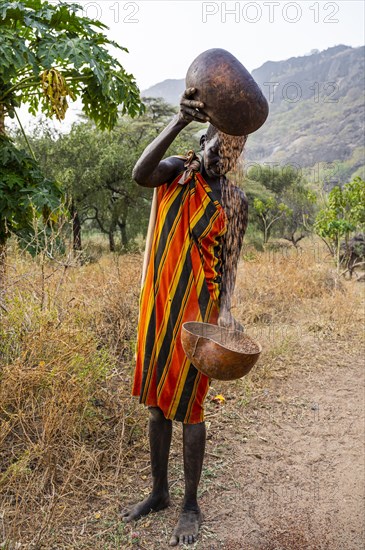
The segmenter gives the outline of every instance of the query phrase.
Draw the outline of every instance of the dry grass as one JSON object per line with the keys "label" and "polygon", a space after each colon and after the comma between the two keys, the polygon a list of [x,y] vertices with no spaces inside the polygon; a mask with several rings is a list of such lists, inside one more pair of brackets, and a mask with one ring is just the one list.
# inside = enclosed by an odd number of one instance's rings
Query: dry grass
{"label": "dry grass", "polygon": [[287,376],[293,368],[301,368],[313,363],[313,357],[318,358],[322,342],[328,346],[332,342],[343,348],[354,349],[354,344],[361,345],[363,335],[364,311],[361,306],[364,295],[362,283],[341,279],[336,273],[323,248],[318,244],[307,244],[307,248],[298,253],[293,249],[287,249],[254,254],[248,250],[246,263],[241,264],[237,282],[234,314],[245,324],[247,332],[262,342],[264,352],[263,359],[253,373],[253,379],[256,384],[266,377],[276,375],[281,371]]}
{"label": "dry grass", "polygon": [[[47,548],[153,548],[131,528],[125,528],[118,520],[119,504],[149,490],[148,454],[145,433],[146,413],[130,396],[137,315],[141,256],[103,256],[98,263],[80,266],[69,262],[30,261],[13,251],[9,258],[6,299],[0,325],[0,457],[0,548]],[[360,307],[361,283],[339,281],[328,262],[308,249],[300,255],[283,256],[280,251],[261,253],[247,251],[247,260],[239,272],[234,313],[264,345],[264,355],[249,379],[225,386],[225,393],[241,391],[243,403],[252,390],[273,376],[285,376],[293,365],[307,362],[322,340],[335,340],[350,348],[361,337],[362,311]],[[163,515],[159,523],[151,527],[148,518],[143,525],[157,539],[166,528]],[[214,384],[214,391],[219,391],[221,386]]]}
{"label": "dry grass", "polygon": [[115,496],[125,479],[124,461],[132,459],[140,444],[131,445],[139,429],[138,424],[141,414],[130,397],[131,367],[137,319],[138,285],[141,259],[132,257],[108,258],[99,264],[79,267],[25,261],[21,257],[11,260],[8,270],[9,277],[5,306],[7,313],[2,314],[0,347],[1,355],[0,415],[1,474],[0,482],[5,540],[26,542],[35,547],[50,539],[56,526],[74,519],[76,507],[86,508],[101,496],[104,504]]}

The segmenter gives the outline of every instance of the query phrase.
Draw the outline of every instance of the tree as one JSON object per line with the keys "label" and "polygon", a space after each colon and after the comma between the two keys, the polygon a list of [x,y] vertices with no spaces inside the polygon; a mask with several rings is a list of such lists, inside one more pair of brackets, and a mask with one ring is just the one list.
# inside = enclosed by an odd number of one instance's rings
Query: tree
{"label": "tree", "polygon": [[301,172],[289,165],[283,167],[271,166],[255,166],[250,169],[248,173],[249,182],[248,189],[248,195],[251,199],[253,208],[256,215],[256,223],[263,234],[264,244],[266,244],[275,229],[277,233],[280,229],[280,236],[287,238],[296,246],[297,242],[302,238],[302,232],[298,236],[296,233],[302,229],[303,218],[301,216],[301,210],[303,199],[302,195],[306,193],[305,189],[301,182],[302,178]]}
{"label": "tree", "polygon": [[341,187],[337,186],[332,189],[329,194],[325,206],[318,213],[314,225],[315,232],[322,238],[335,261],[338,272],[341,264],[341,240],[344,239],[346,248],[351,234],[358,230],[364,231],[365,227],[365,183],[360,177],[356,177],[350,182]]}
{"label": "tree", "polygon": [[0,2],[0,22],[1,32],[0,53],[2,61],[0,68],[0,101],[2,112],[2,129],[5,115],[15,117],[15,108],[28,101],[31,114],[36,115],[39,106],[47,116],[54,116],[61,121],[64,117],[68,106],[67,98],[81,98],[84,112],[101,129],[110,129],[117,123],[118,113],[134,116],[140,113],[142,108],[138,89],[133,76],[127,73],[118,60],[111,55],[108,50],[111,46],[126,52],[125,48],[110,40],[100,31],[108,28],[103,23],[75,15],[82,8],[78,5],[61,2],[56,6],[46,1],[38,0],[24,0],[20,2]]}
{"label": "tree", "polygon": [[284,198],[285,203],[288,208],[284,215],[276,225],[276,229],[281,238],[288,240],[297,248],[300,241],[307,236],[311,230],[314,220],[316,202],[317,198],[314,192],[309,190],[304,185],[296,184],[286,190]]}
{"label": "tree", "polygon": [[290,165],[286,165],[281,167],[275,166],[252,166],[248,172],[248,177],[250,180],[257,181],[277,196],[281,196],[285,191],[287,189],[292,186],[300,183],[302,179],[301,171]]}
{"label": "tree", "polygon": [[[132,75],[128,74],[118,60],[109,53],[111,46],[126,52],[127,50],[109,39],[101,32],[108,28],[100,22],[76,15],[81,6],[61,2],[56,5],[40,0],[24,0],[17,2],[0,2],[0,134],[4,136],[0,144],[2,148],[1,157],[6,159],[5,170],[0,172],[0,201],[7,207],[0,210],[0,260],[4,258],[6,241],[12,232],[27,228],[23,236],[30,232],[32,214],[44,214],[46,206],[60,204],[60,194],[57,185],[46,178],[41,181],[41,172],[36,168],[34,154],[15,153],[14,144],[5,135],[5,116],[18,119],[16,108],[28,102],[30,113],[35,115],[39,107],[49,117],[54,115],[59,120],[64,119],[68,104],[67,99],[81,98],[84,113],[102,130],[114,128],[120,113],[135,116],[143,111],[138,88]],[[47,200],[35,199],[39,187],[47,190]],[[14,204],[20,205],[22,212],[12,210]]]}
{"label": "tree", "polygon": [[[68,135],[54,135],[46,125],[35,130],[33,135],[28,138],[40,161],[46,176],[61,181],[67,197],[67,202],[72,210],[72,217],[74,228],[74,248],[81,249],[81,227],[95,228],[108,236],[110,249],[115,250],[118,243],[118,235],[123,249],[128,249],[131,239],[146,232],[152,195],[152,190],[138,187],[132,179],[132,168],[145,148],[167,123],[176,110],[159,99],[147,99],[145,113],[134,120],[124,115],[111,132],[100,132],[92,122],[74,124]],[[200,147],[195,133],[202,126],[191,124],[174,143],[166,155],[181,154],[193,147]],[[19,134],[16,139],[22,140]]]}
{"label": "tree", "polygon": [[280,202],[280,203],[274,198],[270,198],[265,201],[256,198],[254,201],[254,208],[258,217],[260,228],[263,233],[263,241],[265,245],[268,241],[274,224],[278,222],[284,216],[289,214],[290,210],[284,203]]}
{"label": "tree", "polygon": [[59,206],[59,202],[62,195],[60,186],[54,180],[46,178],[41,171],[37,162],[23,151],[16,148],[12,142],[6,136],[0,135],[0,256],[0,270],[3,263],[5,242],[12,231],[25,241],[32,232],[35,218],[43,218],[47,226],[55,221],[55,212]]}

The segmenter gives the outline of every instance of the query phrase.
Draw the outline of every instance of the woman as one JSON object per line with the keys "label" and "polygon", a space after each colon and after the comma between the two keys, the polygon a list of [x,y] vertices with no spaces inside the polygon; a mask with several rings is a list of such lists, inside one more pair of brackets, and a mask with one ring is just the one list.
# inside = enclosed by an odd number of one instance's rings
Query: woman
{"label": "woman", "polygon": [[188,360],[183,351],[180,339],[181,326],[186,321],[205,321],[236,329],[243,329],[230,313],[231,301],[242,240],[247,224],[247,199],[242,191],[228,183],[224,175],[234,167],[242,151],[246,137],[234,137],[223,134],[210,125],[206,134],[201,139],[202,153],[196,155],[192,150],[184,157],[162,157],[176,137],[191,121],[208,122],[209,118],[204,111],[204,104],[193,99],[195,88],[189,88],[182,96],[179,113],[154,141],[147,147],[133,170],[133,178],[139,185],[157,188],[157,211],[150,257],[141,296],[137,346],[137,360],[133,391],[150,410],[149,431],[153,485],[151,495],[125,512],[123,518],[127,522],[168,506],[170,502],[167,475],[173,420],[183,421],[183,443],[185,491],[180,517],[169,544],[194,543],[201,523],[201,514],[197,499],[197,491],[201,473],[206,439],[203,403],[209,387],[209,379],[198,371]]}

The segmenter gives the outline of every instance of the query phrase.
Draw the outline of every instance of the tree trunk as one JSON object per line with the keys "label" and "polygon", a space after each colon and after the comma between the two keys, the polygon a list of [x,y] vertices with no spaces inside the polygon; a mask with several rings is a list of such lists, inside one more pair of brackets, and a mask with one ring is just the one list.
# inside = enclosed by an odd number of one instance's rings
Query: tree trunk
{"label": "tree trunk", "polygon": [[120,230],[122,247],[125,248],[127,248],[128,244],[128,239],[126,229],[126,224],[123,220],[123,222],[118,222],[118,225]]}
{"label": "tree trunk", "polygon": [[294,233],[289,237],[284,237],[285,239],[290,241],[296,249],[297,249],[299,245],[298,244],[301,240],[305,238],[306,235],[300,234],[297,238]]}
{"label": "tree trunk", "polygon": [[75,207],[74,201],[72,201],[71,206],[72,223],[73,235],[73,250],[76,251],[81,251],[82,249],[81,232],[81,223],[79,215],[77,210]]}
{"label": "tree trunk", "polygon": [[336,262],[337,272],[340,273],[340,267],[341,263],[340,256],[340,238],[338,235],[336,238]]}
{"label": "tree trunk", "polygon": [[110,252],[115,252],[115,243],[114,234],[114,230],[115,229],[111,228],[108,233],[109,241],[109,248]]}

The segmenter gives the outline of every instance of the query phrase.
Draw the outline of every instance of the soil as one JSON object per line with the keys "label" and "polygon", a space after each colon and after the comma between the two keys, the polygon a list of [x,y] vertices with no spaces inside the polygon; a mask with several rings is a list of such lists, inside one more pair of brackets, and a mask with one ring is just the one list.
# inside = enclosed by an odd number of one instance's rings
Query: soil
{"label": "soil", "polygon": [[[364,483],[365,479],[364,458],[364,362],[360,357],[348,364],[341,356],[333,359],[333,366],[291,375],[287,380],[275,380],[245,408],[241,418],[235,418],[234,408],[230,409],[232,418],[226,434],[212,431],[211,442],[221,438],[230,442],[222,454],[220,472],[210,487],[218,489],[204,495],[202,503],[206,511],[205,526],[220,542],[207,541],[200,548],[266,550],[298,549],[358,550],[364,547]],[[214,456],[209,456],[209,463],[213,464]]]}
{"label": "soil", "polygon": [[[201,485],[201,504],[204,520],[199,542],[189,548],[209,550],[225,549],[230,550],[358,550],[364,548],[364,361],[360,355],[353,355],[329,344],[316,356],[316,363],[296,372],[294,368],[290,374],[277,375],[256,393],[248,395],[244,379],[232,383],[216,382],[211,389],[207,409],[207,449]],[[167,541],[177,518],[183,490],[183,481],[181,461],[181,434],[177,427],[174,437],[170,473],[173,505],[168,510],[141,520],[135,524],[129,536],[136,536],[137,548],[168,548]],[[217,393],[222,393],[226,400],[224,405],[218,406],[212,397]]]}

